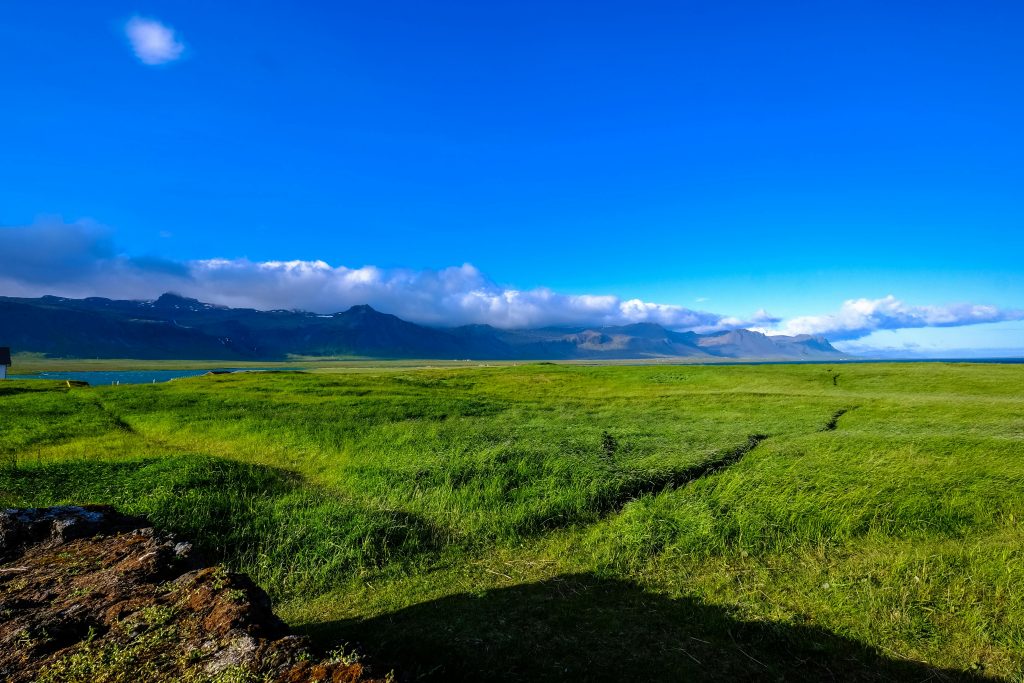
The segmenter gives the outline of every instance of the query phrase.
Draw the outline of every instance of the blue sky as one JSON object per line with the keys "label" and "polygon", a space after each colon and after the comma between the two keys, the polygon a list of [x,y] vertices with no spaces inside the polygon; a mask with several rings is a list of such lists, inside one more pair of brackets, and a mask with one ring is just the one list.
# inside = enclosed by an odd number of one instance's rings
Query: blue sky
{"label": "blue sky", "polygon": [[[488,294],[451,319],[506,324],[581,320],[604,305],[579,296],[613,297],[596,321],[627,320],[621,304],[636,299],[678,309],[715,312],[700,323],[839,335],[885,330],[859,343],[874,347],[1024,349],[1022,250],[1024,221],[1024,49],[1019,37],[1024,5],[1014,2],[632,2],[474,2],[216,3],[98,2],[9,3],[0,13],[0,246],[45,252],[17,263],[0,260],[0,293],[137,295],[175,282],[163,277],[177,269],[193,284],[176,288],[232,303],[338,309],[362,296],[381,305],[401,300],[402,285],[423,294],[409,316],[440,323],[467,291]],[[275,294],[247,299],[208,274],[211,258],[226,261],[240,292],[253,291],[264,262],[322,261],[338,270],[294,267],[263,285]],[[901,308],[879,302],[865,325],[850,322],[845,300],[882,301],[893,294]],[[527,293],[531,315],[508,313],[509,291]],[[655,319],[679,326],[689,318],[679,313]]]}

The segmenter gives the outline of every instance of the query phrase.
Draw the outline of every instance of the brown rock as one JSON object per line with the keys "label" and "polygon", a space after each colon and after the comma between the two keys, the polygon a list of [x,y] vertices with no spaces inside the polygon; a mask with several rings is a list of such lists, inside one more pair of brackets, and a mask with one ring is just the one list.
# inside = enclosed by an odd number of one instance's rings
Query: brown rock
{"label": "brown rock", "polygon": [[150,528],[145,520],[120,515],[109,507],[64,507],[0,511],[0,680],[16,683],[78,682],[251,681],[362,683],[377,681],[361,664],[329,661],[315,662],[304,639],[289,634],[286,625],[274,615],[268,596],[247,577],[216,566],[206,566],[190,557],[191,546]]}

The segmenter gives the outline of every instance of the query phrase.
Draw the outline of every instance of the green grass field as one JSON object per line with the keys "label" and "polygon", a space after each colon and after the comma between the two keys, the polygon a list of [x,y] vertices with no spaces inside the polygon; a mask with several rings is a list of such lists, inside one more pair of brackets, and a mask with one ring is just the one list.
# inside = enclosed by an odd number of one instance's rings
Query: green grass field
{"label": "green grass field", "polygon": [[986,676],[1024,681],[1024,365],[920,364],[587,367],[543,364],[482,368],[404,369],[208,376],[155,385],[80,388],[40,381],[0,383],[0,506],[108,503],[199,541],[206,552],[251,576],[270,592],[282,617],[329,649],[348,642],[407,678],[429,680],[677,680],[798,679],[917,680]]}

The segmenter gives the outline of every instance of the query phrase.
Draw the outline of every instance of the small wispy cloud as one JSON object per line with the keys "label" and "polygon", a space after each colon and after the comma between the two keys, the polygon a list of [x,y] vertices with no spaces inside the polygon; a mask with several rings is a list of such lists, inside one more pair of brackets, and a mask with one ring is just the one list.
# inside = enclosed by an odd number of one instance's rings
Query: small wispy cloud
{"label": "small wispy cloud", "polygon": [[185,50],[185,46],[174,29],[157,20],[135,16],[125,24],[125,33],[135,54],[142,63],[149,65],[159,65],[171,62],[181,58]]}

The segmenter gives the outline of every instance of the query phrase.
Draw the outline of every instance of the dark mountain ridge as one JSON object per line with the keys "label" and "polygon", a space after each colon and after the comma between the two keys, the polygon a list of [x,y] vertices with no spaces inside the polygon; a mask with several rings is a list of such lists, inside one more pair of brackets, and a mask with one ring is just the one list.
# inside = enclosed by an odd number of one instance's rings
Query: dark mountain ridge
{"label": "dark mountain ridge", "polygon": [[479,324],[448,328],[436,328],[415,324],[365,305],[354,306],[343,312],[325,315],[302,311],[230,308],[167,293],[152,301],[114,300],[96,297],[77,299],[48,296],[37,298],[0,297],[0,343],[17,351],[37,352],[58,357],[241,360],[278,360],[295,356],[364,356],[368,357],[496,360],[672,358],[790,360],[827,360],[845,357],[822,336],[770,336],[742,329],[704,334],[673,331],[652,323],[599,327],[554,327],[519,330],[505,330]]}

